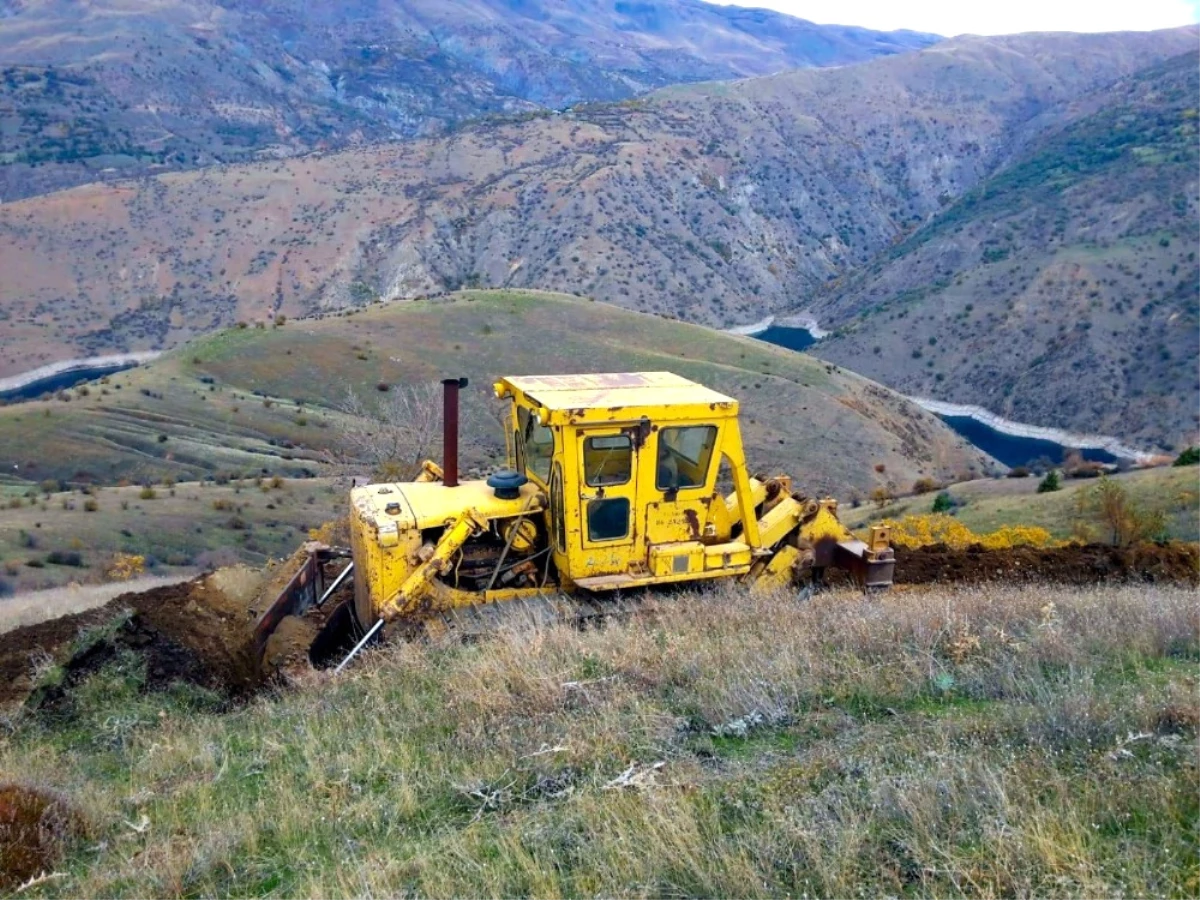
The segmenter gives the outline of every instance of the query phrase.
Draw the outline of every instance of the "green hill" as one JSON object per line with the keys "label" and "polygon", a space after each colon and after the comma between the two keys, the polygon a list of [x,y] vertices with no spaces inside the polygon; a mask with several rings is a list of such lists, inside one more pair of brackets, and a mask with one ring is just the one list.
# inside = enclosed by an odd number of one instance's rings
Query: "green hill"
{"label": "green hill", "polygon": [[33,484],[49,479],[88,482],[190,480],[221,474],[302,476],[328,473],[327,459],[338,451],[344,413],[338,410],[350,390],[372,405],[390,388],[465,374],[471,381],[463,402],[463,466],[470,471],[494,466],[504,459],[503,435],[489,387],[498,375],[669,369],[736,397],[743,402],[743,428],[753,468],[792,472],[805,490],[863,496],[876,485],[906,486],[922,475],[946,479],[984,471],[989,462],[931,416],[891,392],[836,366],[748,339],[562,295],[500,291],[461,293],[442,300],[383,305],[317,320],[290,321],[280,327],[232,329],[194,341],[155,362],[50,400],[0,408],[0,456],[17,464],[7,475]]}

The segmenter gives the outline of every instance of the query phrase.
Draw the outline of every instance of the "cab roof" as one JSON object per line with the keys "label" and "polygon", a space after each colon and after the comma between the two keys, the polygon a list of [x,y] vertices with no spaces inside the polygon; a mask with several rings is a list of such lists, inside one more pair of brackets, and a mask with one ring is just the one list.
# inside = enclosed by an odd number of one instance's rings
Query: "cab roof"
{"label": "cab roof", "polygon": [[638,372],[539,376],[513,376],[501,378],[496,390],[500,397],[512,393],[522,395],[530,404],[552,412],[566,413],[570,419],[595,417],[589,413],[623,414],[637,416],[665,412],[671,417],[689,418],[699,415],[735,415],[739,406],[735,399],[670,372]]}

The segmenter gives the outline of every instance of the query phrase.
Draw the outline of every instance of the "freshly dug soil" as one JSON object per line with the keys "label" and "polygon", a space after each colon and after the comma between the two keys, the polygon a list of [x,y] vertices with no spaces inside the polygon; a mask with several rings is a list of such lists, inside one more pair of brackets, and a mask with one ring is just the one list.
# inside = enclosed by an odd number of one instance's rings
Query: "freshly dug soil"
{"label": "freshly dug soil", "polygon": [[895,584],[974,583],[997,581],[1023,581],[1078,585],[1090,585],[1103,582],[1169,583],[1195,586],[1200,583],[1200,545],[1175,542],[1164,544],[1141,544],[1125,548],[1098,544],[1078,545],[1049,549],[1022,547],[1003,550],[985,550],[978,546],[962,550],[953,550],[941,544],[917,549],[896,548]]}
{"label": "freshly dug soil", "polygon": [[[124,647],[146,658],[148,688],[158,687],[177,680],[199,684],[232,696],[250,693],[262,682],[251,639],[253,620],[246,591],[230,595],[219,588],[219,573],[182,584],[119,596],[102,607],[0,634],[0,709],[24,702],[36,687],[38,667],[56,665],[66,668],[66,677],[57,691],[63,690],[116,655]],[[52,688],[42,700],[53,701],[56,690]],[[106,634],[103,639],[95,639],[101,628]]]}

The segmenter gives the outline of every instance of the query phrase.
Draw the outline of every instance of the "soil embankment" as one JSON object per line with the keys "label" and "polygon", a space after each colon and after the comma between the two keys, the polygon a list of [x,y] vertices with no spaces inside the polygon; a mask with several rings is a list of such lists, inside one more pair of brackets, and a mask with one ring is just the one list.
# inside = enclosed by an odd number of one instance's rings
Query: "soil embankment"
{"label": "soil embankment", "polygon": [[895,583],[900,584],[934,584],[1026,581],[1084,586],[1105,582],[1166,583],[1200,585],[1200,546],[1172,541],[1166,544],[1141,544],[1124,548],[1098,544],[1078,545],[1044,549],[1021,547],[999,550],[986,550],[977,546],[962,551],[936,545],[916,549],[896,548]]}
{"label": "soil embankment", "polygon": [[[215,573],[193,581],[120,596],[101,607],[0,634],[0,708],[23,702],[36,690],[45,689],[50,695],[126,648],[145,658],[147,686],[153,688],[178,680],[200,684],[234,697],[256,689],[260,680],[251,638],[253,620],[250,608],[259,578]],[[64,669],[60,676],[46,676],[55,666]]]}

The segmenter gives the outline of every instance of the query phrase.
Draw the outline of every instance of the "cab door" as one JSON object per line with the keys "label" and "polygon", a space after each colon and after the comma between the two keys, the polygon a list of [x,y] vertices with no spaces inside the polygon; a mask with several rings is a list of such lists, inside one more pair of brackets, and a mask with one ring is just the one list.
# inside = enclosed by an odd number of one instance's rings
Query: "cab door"
{"label": "cab door", "polygon": [[638,533],[637,508],[638,458],[630,430],[607,426],[580,430],[577,458],[580,493],[579,517],[586,572],[579,574],[590,576],[628,571],[632,562],[638,558],[637,547],[639,540],[645,540]]}

